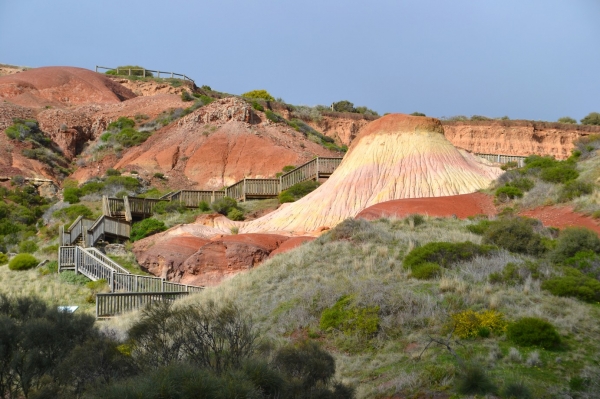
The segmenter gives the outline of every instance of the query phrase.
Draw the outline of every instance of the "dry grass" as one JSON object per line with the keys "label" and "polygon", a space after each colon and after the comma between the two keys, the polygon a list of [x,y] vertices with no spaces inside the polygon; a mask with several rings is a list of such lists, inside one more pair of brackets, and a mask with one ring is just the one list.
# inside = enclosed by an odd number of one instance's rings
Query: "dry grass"
{"label": "dry grass", "polygon": [[[590,365],[589,357],[600,352],[599,308],[572,299],[554,297],[540,290],[539,281],[530,279],[519,285],[488,284],[489,273],[502,270],[508,262],[521,263],[527,258],[501,251],[489,258],[479,258],[452,267],[436,280],[427,281],[412,279],[402,266],[402,260],[410,245],[422,245],[431,241],[479,241],[480,237],[466,231],[467,221],[427,218],[425,224],[412,228],[402,220],[381,220],[370,223],[360,222],[356,230],[348,229],[348,238],[333,240],[326,236],[283,255],[277,256],[257,268],[229,279],[219,286],[182,300],[181,304],[195,304],[208,300],[233,301],[252,316],[263,338],[277,345],[294,337],[315,333],[337,359],[337,379],[357,386],[358,397],[362,398],[448,389],[454,379],[455,361],[442,349],[430,348],[419,362],[416,358],[428,342],[428,336],[444,336],[450,313],[466,309],[495,309],[505,314],[509,321],[524,316],[540,317],[552,322],[563,337],[577,337],[569,340],[571,348],[566,354],[541,351],[536,355],[522,350],[519,363],[496,362],[510,351],[504,337],[493,337],[468,341],[457,348],[461,356],[475,358],[491,364],[498,379],[502,380],[517,367],[540,397],[559,390],[569,374]],[[321,332],[319,326],[321,312],[335,303],[343,295],[352,295],[357,306],[379,306],[379,332],[371,338]],[[133,313],[108,322],[105,327],[117,330],[122,336],[137,315]],[[526,374],[541,367],[553,377],[538,382],[539,375]],[[575,370],[555,366],[557,356]]]}
{"label": "dry grass", "polygon": [[90,290],[84,286],[66,283],[60,279],[58,274],[53,274],[42,276],[37,269],[22,271],[12,271],[6,266],[0,266],[0,293],[9,294],[17,294],[23,296],[35,296],[52,305],[72,305],[79,306],[78,312],[85,312],[91,314],[95,314],[95,305],[87,302],[85,298],[89,295]]}

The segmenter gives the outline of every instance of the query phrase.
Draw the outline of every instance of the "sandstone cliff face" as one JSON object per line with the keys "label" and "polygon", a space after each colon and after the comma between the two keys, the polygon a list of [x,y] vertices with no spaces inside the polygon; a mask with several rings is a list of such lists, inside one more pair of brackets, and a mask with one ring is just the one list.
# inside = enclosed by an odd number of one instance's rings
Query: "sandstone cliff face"
{"label": "sandstone cliff face", "polygon": [[356,118],[323,116],[321,120],[317,122],[311,121],[306,121],[306,123],[318,131],[322,132],[325,135],[334,139],[337,145],[342,145],[349,146],[364,127],[372,121],[360,118]]}
{"label": "sandstone cliff face", "polygon": [[299,165],[317,156],[340,156],[307,139],[303,135],[284,125],[271,123],[259,113],[255,113],[247,103],[236,98],[225,98],[214,102],[193,112],[175,123],[157,132],[143,144],[127,151],[113,167],[122,169],[138,171],[142,177],[150,177],[158,172],[168,175],[171,188],[221,189],[223,186],[230,185],[246,177],[261,178],[273,177],[286,165]]}
{"label": "sandstone cliff face", "polygon": [[550,155],[560,159],[564,159],[570,156],[574,140],[587,135],[600,132],[600,127],[526,121],[484,121],[478,122],[471,121],[467,122],[443,122],[446,137],[456,146],[475,153],[498,154],[526,156],[534,154],[541,155]]}
{"label": "sandstone cliff face", "polygon": [[153,96],[159,94],[171,94],[180,95],[185,91],[192,91],[185,85],[175,87],[169,83],[162,82],[158,82],[151,80],[144,81],[142,80],[132,80],[116,77],[106,76],[130,90],[138,96]]}

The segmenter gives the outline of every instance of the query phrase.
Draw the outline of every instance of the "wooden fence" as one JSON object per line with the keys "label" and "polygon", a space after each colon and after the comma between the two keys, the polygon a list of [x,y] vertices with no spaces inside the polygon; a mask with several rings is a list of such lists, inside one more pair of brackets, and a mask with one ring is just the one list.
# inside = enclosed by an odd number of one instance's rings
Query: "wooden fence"
{"label": "wooden fence", "polygon": [[156,70],[152,70],[141,68],[112,68],[100,66],[96,66],[95,72],[99,72],[99,70],[115,70],[117,75],[122,75],[131,76],[133,71],[142,71],[142,77],[146,77],[148,72],[156,74],[155,78],[161,78],[160,74],[166,75],[166,77],[174,78],[181,77],[181,79],[189,81],[195,84],[194,80],[186,76],[187,75],[172,72],[168,72]]}
{"label": "wooden fence", "polygon": [[287,173],[283,174],[280,178],[280,190],[282,191],[287,189],[296,184],[312,179],[316,180],[323,177],[329,177],[341,163],[342,158],[326,158],[318,157],[306,163]]}
{"label": "wooden fence", "polygon": [[188,292],[148,292],[144,293],[100,293],[96,294],[96,318],[99,319],[109,318],[118,314],[137,309],[159,301],[173,301],[188,295]]}
{"label": "wooden fence", "polygon": [[187,207],[198,207],[199,203],[203,201],[210,204],[216,201],[225,197],[225,191],[196,190],[195,190],[180,190],[173,193],[169,193],[167,198],[171,201],[177,201],[183,204]]}
{"label": "wooden fence", "polygon": [[478,156],[488,160],[489,161],[498,163],[502,163],[504,164],[510,162],[516,162],[519,168],[524,166],[525,156],[504,155],[496,154],[488,154],[474,153]]}

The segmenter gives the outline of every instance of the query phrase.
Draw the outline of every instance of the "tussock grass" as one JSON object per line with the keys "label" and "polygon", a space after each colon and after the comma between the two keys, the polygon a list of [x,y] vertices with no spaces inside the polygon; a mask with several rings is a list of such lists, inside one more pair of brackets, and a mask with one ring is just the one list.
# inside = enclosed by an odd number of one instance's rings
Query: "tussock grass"
{"label": "tussock grass", "polygon": [[78,312],[83,312],[95,314],[95,305],[85,301],[90,294],[90,290],[84,286],[67,283],[60,279],[57,273],[45,275],[41,275],[38,268],[25,271],[10,271],[7,266],[0,266],[0,293],[9,294],[17,294],[23,296],[35,296],[50,304],[58,306],[65,305],[72,305],[79,306]]}
{"label": "tussock grass", "polygon": [[[600,307],[569,298],[554,297],[541,290],[539,281],[528,277],[520,284],[488,283],[489,274],[503,270],[508,262],[521,263],[534,258],[514,254],[501,250],[487,258],[477,258],[445,268],[443,275],[433,280],[416,280],[401,264],[409,248],[435,241],[462,242],[468,240],[479,243],[481,237],[468,232],[469,221],[425,217],[425,222],[417,226],[404,220],[352,221],[290,252],[275,257],[249,272],[237,275],[222,284],[181,300],[181,304],[198,304],[210,300],[220,301],[231,300],[251,315],[264,340],[276,345],[300,336],[316,337],[337,359],[336,379],[357,386],[357,396],[362,398],[412,394],[453,389],[461,367],[445,349],[433,346],[419,356],[429,341],[429,336],[444,337],[449,333],[450,314],[468,309],[479,310],[492,309],[503,313],[509,322],[521,317],[538,317],[551,321],[567,344],[560,351],[549,351],[539,348],[516,348],[522,357],[518,362],[511,362],[510,348],[514,346],[502,334],[465,340],[453,347],[461,358],[485,364],[493,381],[498,384],[520,378],[537,398],[553,397],[569,392],[566,383],[570,375],[595,372],[594,360],[600,352]],[[379,307],[379,331],[372,336],[347,335],[341,332],[326,332],[319,329],[320,317],[324,309],[331,308],[343,295],[352,295],[355,306]],[[137,316],[133,313],[115,319],[105,325],[121,335]],[[547,273],[540,265],[540,273]]]}

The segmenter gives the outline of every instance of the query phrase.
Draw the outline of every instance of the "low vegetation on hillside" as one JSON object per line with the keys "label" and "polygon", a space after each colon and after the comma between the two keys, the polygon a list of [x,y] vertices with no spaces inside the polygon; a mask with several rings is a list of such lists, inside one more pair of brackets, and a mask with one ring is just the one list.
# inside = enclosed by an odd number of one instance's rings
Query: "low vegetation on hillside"
{"label": "low vegetation on hillside", "polygon": [[[487,224],[479,220],[465,221],[412,216],[403,220],[382,219],[371,223],[359,220],[347,220],[315,241],[284,255],[273,258],[257,269],[237,276],[182,302],[202,306],[210,301],[232,300],[243,311],[252,316],[259,333],[268,344],[277,347],[308,339],[329,348],[337,361],[337,380],[356,388],[357,397],[417,396],[439,391],[451,394],[495,394],[507,398],[517,390],[532,398],[551,398],[573,396],[588,397],[598,390],[600,338],[598,297],[600,290],[597,248],[600,242],[596,234],[583,229],[569,229],[557,234],[527,219],[509,218]],[[518,239],[496,233],[500,229],[494,223],[519,231]],[[137,316],[116,320],[112,325],[119,330],[138,320]],[[519,245],[519,240],[532,243],[533,251]],[[435,273],[424,273],[422,269],[435,268]]]}
{"label": "low vegetation on hillside", "polygon": [[5,129],[5,134],[12,140],[27,143],[32,148],[26,148],[22,150],[22,155],[30,159],[34,159],[46,165],[60,178],[64,178],[71,173],[69,162],[64,157],[59,147],[40,130],[38,122],[33,119],[21,119],[15,118],[12,125]]}
{"label": "low vegetation on hillside", "polygon": [[600,176],[600,157],[597,152],[600,147],[600,135],[590,135],[575,142],[575,149],[571,157],[561,162],[549,156],[542,157],[535,155],[530,156],[525,159],[523,167],[519,168],[516,162],[510,162],[503,167],[508,171],[498,179],[495,194],[499,202],[506,204],[508,211],[545,205],[562,204],[572,204],[576,210],[592,216],[596,218],[600,218],[600,195],[598,187],[598,183]]}

